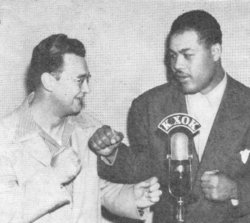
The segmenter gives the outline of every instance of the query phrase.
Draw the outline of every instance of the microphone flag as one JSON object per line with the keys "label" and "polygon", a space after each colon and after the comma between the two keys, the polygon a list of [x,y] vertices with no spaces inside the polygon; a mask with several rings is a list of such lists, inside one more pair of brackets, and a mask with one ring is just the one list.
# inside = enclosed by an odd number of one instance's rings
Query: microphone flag
{"label": "microphone flag", "polygon": [[164,132],[168,134],[174,129],[177,128],[184,128],[186,129],[193,134],[197,133],[199,130],[201,126],[199,122],[196,119],[189,115],[184,113],[175,113],[166,117],[158,124],[158,128],[162,130]]}

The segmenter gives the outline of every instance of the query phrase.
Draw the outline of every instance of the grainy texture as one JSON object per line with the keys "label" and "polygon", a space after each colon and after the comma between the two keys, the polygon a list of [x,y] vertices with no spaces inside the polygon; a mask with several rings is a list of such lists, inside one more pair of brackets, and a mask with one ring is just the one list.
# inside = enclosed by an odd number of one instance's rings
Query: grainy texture
{"label": "grainy texture", "polygon": [[2,116],[21,103],[25,95],[25,72],[29,63],[33,47],[42,39],[53,33],[65,33],[72,37],[80,39],[85,45],[87,49],[87,60],[93,77],[91,81],[92,92],[88,97],[88,108],[102,121],[113,126],[117,129],[126,133],[126,116],[132,99],[148,89],[166,81],[165,74],[165,69],[163,61],[164,55],[164,41],[172,21],[182,12],[198,8],[206,10],[214,15],[221,25],[223,33],[223,64],[226,69],[233,77],[247,85],[250,86],[249,72],[250,68],[250,43],[249,39],[250,31],[249,23],[250,19],[250,2],[241,0],[237,1],[216,1],[206,0],[202,1],[164,0],[82,0],[69,0],[65,1],[55,0],[0,0],[0,43],[0,116]]}

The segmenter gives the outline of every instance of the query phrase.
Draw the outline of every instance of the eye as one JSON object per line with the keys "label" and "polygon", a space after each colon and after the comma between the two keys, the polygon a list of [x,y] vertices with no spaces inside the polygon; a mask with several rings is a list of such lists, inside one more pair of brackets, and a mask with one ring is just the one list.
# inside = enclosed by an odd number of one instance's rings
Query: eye
{"label": "eye", "polygon": [[83,84],[84,80],[86,79],[84,78],[77,78],[76,81],[78,84]]}
{"label": "eye", "polygon": [[193,54],[184,54],[184,58],[188,60],[190,59],[195,55]]}
{"label": "eye", "polygon": [[89,75],[87,76],[85,76],[82,81],[82,83],[85,81],[87,81],[88,84],[91,76]]}
{"label": "eye", "polygon": [[169,53],[170,60],[171,59],[176,59],[177,55],[176,57],[176,54],[172,53]]}
{"label": "eye", "polygon": [[80,87],[86,80],[88,84],[91,76],[92,75],[84,75],[86,76],[79,77],[75,79],[75,81]]}

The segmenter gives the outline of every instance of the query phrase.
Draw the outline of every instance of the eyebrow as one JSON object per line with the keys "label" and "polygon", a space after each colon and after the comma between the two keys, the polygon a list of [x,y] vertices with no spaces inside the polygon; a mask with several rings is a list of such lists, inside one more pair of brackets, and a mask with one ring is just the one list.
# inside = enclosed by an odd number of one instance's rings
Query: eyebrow
{"label": "eyebrow", "polygon": [[90,73],[86,73],[84,74],[80,74],[76,77],[79,78],[87,78],[85,77],[90,78],[91,76],[91,74]]}
{"label": "eyebrow", "polygon": [[[182,54],[187,52],[188,51],[195,51],[193,49],[189,48],[186,48],[182,49],[178,52],[182,53]],[[170,52],[174,53],[176,52],[171,49],[170,50],[169,48]]]}

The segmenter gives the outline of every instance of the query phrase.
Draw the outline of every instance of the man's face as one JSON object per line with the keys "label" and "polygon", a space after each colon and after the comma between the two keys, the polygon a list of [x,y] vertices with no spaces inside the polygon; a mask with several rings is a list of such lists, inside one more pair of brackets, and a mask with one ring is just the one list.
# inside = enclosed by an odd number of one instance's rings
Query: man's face
{"label": "man's face", "polygon": [[84,99],[85,95],[89,92],[89,80],[90,76],[87,64],[85,58],[78,56],[74,54],[65,54],[63,57],[64,61],[63,66],[63,70],[58,81],[55,82],[55,86],[53,90],[52,96],[54,104],[57,106],[56,111],[60,116],[64,116],[78,114],[84,106]]}
{"label": "man's face", "polygon": [[206,48],[203,42],[199,41],[199,37],[195,31],[189,30],[191,31],[185,31],[182,33],[173,34],[170,39],[169,46],[170,62],[172,70],[176,79],[181,85],[184,93],[191,94],[199,92],[206,94],[216,86],[220,80],[217,76],[215,69],[216,62],[212,52],[212,46]]}

